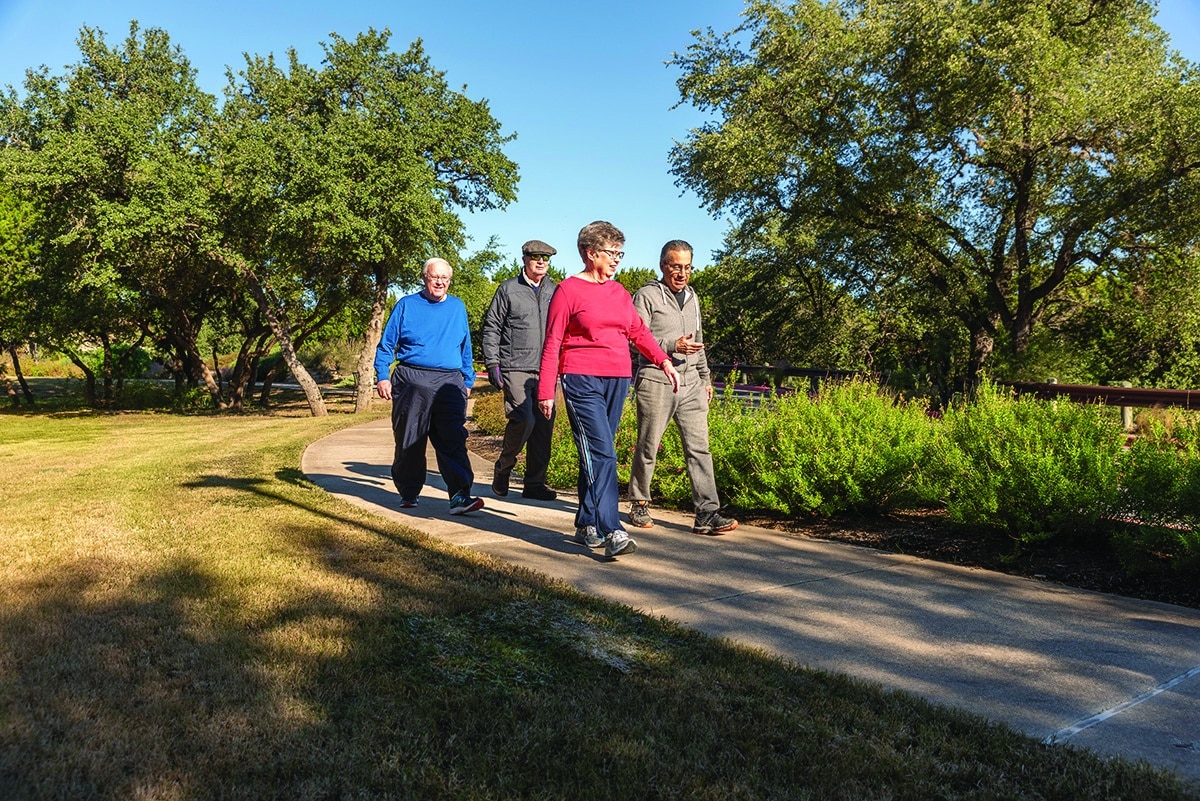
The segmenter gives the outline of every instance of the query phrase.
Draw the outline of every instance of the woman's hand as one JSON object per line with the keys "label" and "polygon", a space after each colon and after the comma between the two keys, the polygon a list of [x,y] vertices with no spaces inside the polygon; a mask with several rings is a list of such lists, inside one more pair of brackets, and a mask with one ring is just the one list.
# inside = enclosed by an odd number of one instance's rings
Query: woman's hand
{"label": "woman's hand", "polygon": [[538,401],[538,406],[541,413],[546,419],[550,419],[553,413],[554,406],[554,402],[553,398],[548,400],[542,400]]}
{"label": "woman's hand", "polygon": [[664,373],[669,379],[673,388],[673,392],[678,393],[680,384],[680,377],[673,365],[670,357],[661,363],[660,367]]}

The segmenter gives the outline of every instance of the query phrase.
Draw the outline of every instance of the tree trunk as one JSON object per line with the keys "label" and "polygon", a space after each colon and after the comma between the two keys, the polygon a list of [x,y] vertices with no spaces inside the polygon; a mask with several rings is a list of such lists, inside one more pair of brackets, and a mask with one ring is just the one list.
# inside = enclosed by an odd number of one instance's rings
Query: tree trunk
{"label": "tree trunk", "polygon": [[267,371],[262,380],[259,396],[259,402],[261,407],[265,409],[270,407],[270,394],[278,369],[279,362],[277,360]]}
{"label": "tree trunk", "polygon": [[325,416],[327,412],[319,387],[300,360],[293,348],[291,339],[285,331],[281,330],[277,332],[283,357],[294,377],[303,390],[311,412],[312,416]]}
{"label": "tree trunk", "polygon": [[20,366],[18,352],[16,346],[10,343],[8,348],[14,370],[15,375],[20,386],[26,402],[31,407],[35,405],[35,398],[24,376]]}
{"label": "tree trunk", "polygon": [[3,365],[0,363],[0,386],[8,396],[14,408],[19,408],[21,404],[20,397],[17,392]]}
{"label": "tree trunk", "polygon": [[264,319],[280,345],[283,358],[305,395],[312,416],[325,416],[327,411],[318,386],[299,359],[292,344],[292,332],[268,297],[266,288],[249,264],[239,257],[223,253],[213,255],[220,261],[232,264],[247,282]]}
{"label": "tree trunk", "polygon": [[190,384],[194,385],[203,384],[209,393],[215,409],[224,411],[230,409],[229,405],[222,400],[219,382],[214,375],[211,369],[199,352],[194,332],[188,330],[186,333],[172,338],[178,351]]}
{"label": "tree trunk", "polygon": [[978,386],[982,371],[987,360],[994,348],[994,339],[990,331],[983,327],[977,326],[971,330],[971,354],[967,377],[967,391],[972,394]]}
{"label": "tree trunk", "polygon": [[371,316],[365,331],[365,343],[359,357],[356,381],[355,414],[369,410],[377,381],[374,369],[374,361],[376,349],[381,338],[387,294],[387,276],[382,268],[376,268],[372,305]]}
{"label": "tree trunk", "polygon": [[84,374],[85,380],[85,400],[89,406],[94,407],[97,405],[96,387],[96,377],[95,372],[88,367],[74,350],[70,348],[65,348],[64,352],[72,363],[76,365]]}

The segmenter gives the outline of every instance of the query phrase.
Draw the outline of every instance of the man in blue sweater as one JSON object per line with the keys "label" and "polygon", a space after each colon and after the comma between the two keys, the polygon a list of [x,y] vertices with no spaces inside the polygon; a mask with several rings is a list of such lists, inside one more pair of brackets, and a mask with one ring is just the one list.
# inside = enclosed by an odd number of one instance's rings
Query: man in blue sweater
{"label": "man in blue sweater", "polygon": [[392,479],[401,497],[401,508],[414,508],[425,481],[427,439],[434,446],[438,467],[450,496],[450,513],[455,515],[482,509],[484,500],[470,495],[474,479],[466,446],[466,402],[475,379],[470,334],[464,302],[447,294],[453,270],[446,260],[434,257],[425,263],[422,274],[423,289],[396,302],[384,330],[374,359],[379,397],[392,401],[392,425],[395,442]]}

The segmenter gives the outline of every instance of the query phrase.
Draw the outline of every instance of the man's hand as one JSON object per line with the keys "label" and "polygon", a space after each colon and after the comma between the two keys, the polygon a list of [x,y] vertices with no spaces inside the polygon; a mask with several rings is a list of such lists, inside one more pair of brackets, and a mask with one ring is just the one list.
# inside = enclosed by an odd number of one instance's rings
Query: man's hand
{"label": "man's hand", "polygon": [[690,355],[698,352],[704,349],[704,345],[694,341],[694,333],[679,337],[675,343],[675,352],[686,355]]}
{"label": "man's hand", "polygon": [[382,380],[377,383],[377,390],[380,397],[385,400],[392,400],[392,386],[390,380]]}
{"label": "man's hand", "polygon": [[497,389],[503,389],[503,382],[500,367],[498,364],[487,367],[487,376],[490,384]]}
{"label": "man's hand", "polygon": [[542,400],[538,401],[538,408],[541,413],[546,419],[550,419],[553,413],[555,400],[550,399],[548,400]]}
{"label": "man's hand", "polygon": [[710,404],[714,396],[714,388],[711,383],[707,385],[706,390],[707,400]]}
{"label": "man's hand", "polygon": [[661,363],[660,367],[669,379],[673,388],[673,392],[678,393],[680,384],[680,376],[674,367],[670,358],[668,358]]}

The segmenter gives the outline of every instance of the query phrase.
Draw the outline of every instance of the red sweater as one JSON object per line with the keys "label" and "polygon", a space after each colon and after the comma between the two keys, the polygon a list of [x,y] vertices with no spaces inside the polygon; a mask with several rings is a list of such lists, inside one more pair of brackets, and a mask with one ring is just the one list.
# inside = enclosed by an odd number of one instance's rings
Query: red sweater
{"label": "red sweater", "polygon": [[539,401],[553,399],[557,380],[561,374],[578,374],[602,377],[632,377],[629,343],[633,343],[644,356],[655,364],[660,364],[668,358],[634,308],[630,295],[621,284],[613,280],[597,284],[572,275],[559,284],[549,306],[545,343],[542,353],[537,397]]}

